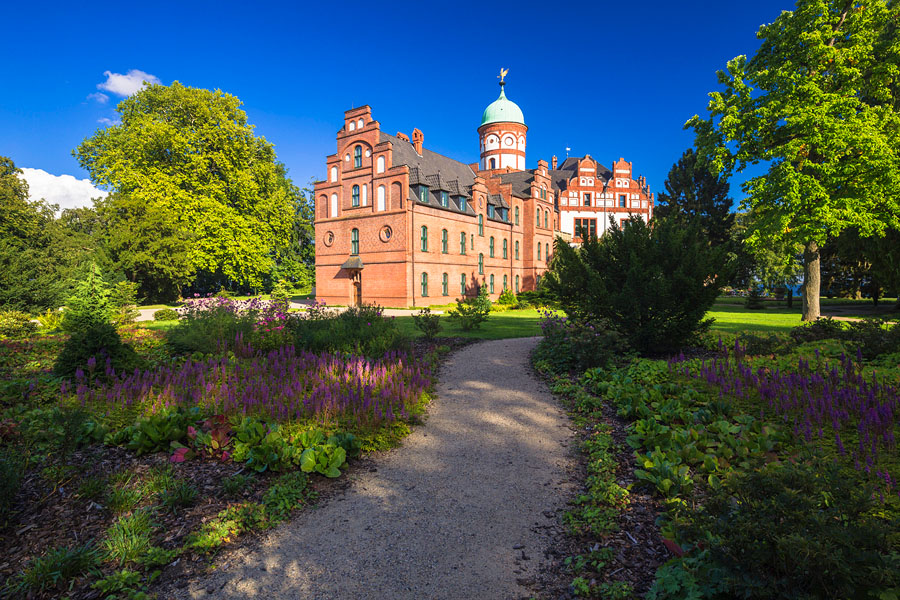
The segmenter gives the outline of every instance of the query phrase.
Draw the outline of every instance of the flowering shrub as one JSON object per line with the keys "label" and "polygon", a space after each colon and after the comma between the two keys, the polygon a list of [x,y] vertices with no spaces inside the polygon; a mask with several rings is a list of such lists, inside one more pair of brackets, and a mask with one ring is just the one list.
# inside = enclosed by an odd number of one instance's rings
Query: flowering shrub
{"label": "flowering shrub", "polygon": [[312,305],[302,318],[292,320],[290,324],[294,329],[294,340],[297,348],[312,352],[333,352],[350,353],[373,357],[381,356],[399,345],[402,338],[393,318],[384,317],[382,308],[376,305],[365,305],[358,307],[351,307],[340,313],[328,310],[324,303]]}
{"label": "flowering shrub", "polygon": [[177,352],[186,353],[200,352],[205,354],[221,351],[233,350],[229,344],[238,338],[239,333],[242,339],[251,339],[259,317],[266,305],[262,300],[255,298],[245,301],[239,301],[223,296],[199,297],[186,300],[182,306],[178,308],[179,320],[178,326],[168,332],[168,342]]}
{"label": "flowering shrub", "polygon": [[606,319],[596,319],[589,321],[576,321],[552,311],[540,310],[541,326],[544,337],[535,352],[535,360],[544,361],[554,373],[583,372],[588,369],[596,367],[605,367],[628,353],[628,346],[620,332]]}
{"label": "flowering shrub", "polygon": [[91,388],[84,373],[77,377],[74,391],[82,404],[101,404],[113,409],[137,407],[150,414],[174,407],[200,407],[209,414],[248,415],[281,421],[314,419],[323,422],[346,420],[363,426],[376,425],[406,417],[430,383],[430,371],[426,365],[414,362],[404,353],[392,352],[378,360],[324,353],[296,352],[293,346],[285,346],[261,356],[238,339],[233,345],[237,349],[233,358],[222,356],[200,361],[187,360],[181,367],[167,366],[158,369],[111,375],[111,382]]}

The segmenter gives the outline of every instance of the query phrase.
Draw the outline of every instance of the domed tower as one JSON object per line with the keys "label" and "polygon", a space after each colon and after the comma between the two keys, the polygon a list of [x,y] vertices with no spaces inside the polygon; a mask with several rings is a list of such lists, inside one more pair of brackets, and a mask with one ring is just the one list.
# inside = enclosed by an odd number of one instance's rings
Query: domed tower
{"label": "domed tower", "polygon": [[525,157],[527,128],[522,111],[515,103],[507,99],[504,89],[505,83],[504,78],[508,71],[501,68],[500,83],[501,91],[498,99],[491,103],[484,111],[479,129],[481,157],[480,170],[494,170],[509,167],[515,170],[525,170]]}

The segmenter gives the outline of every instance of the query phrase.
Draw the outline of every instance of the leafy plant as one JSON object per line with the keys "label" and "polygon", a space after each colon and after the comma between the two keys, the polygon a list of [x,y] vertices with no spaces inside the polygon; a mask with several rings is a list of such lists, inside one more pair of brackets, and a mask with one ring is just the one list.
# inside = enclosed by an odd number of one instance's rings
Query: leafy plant
{"label": "leafy plant", "polygon": [[18,582],[12,587],[22,592],[27,591],[33,593],[42,592],[48,589],[58,589],[76,577],[86,574],[95,568],[99,562],[99,553],[90,542],[80,546],[57,548],[50,550],[46,555],[31,560],[23,571]]}
{"label": "leafy plant", "polygon": [[265,508],[262,504],[250,502],[231,506],[219,513],[216,518],[205,523],[198,531],[190,534],[185,547],[201,552],[209,552],[232,540],[236,536],[252,529],[269,526]]}
{"label": "leafy plant", "polygon": [[106,502],[107,507],[115,514],[130,512],[139,504],[143,497],[142,491],[138,488],[134,487],[127,487],[127,485],[113,487],[109,492]]}
{"label": "leafy plant", "polygon": [[513,305],[517,304],[517,299],[515,294],[512,290],[508,288],[504,288],[498,298],[497,303],[503,305]]}
{"label": "leafy plant", "polygon": [[346,462],[347,451],[342,447],[329,444],[325,444],[305,449],[300,458],[300,466],[302,471],[306,473],[313,472],[317,472],[330,478],[335,478],[340,476],[340,469]]}
{"label": "leafy plant", "polygon": [[118,598],[120,593],[125,592],[135,592],[139,587],[143,576],[138,572],[126,569],[122,569],[96,581],[90,588],[97,590],[103,594],[109,594],[104,598]]}
{"label": "leafy plant", "polygon": [[143,556],[138,559],[139,564],[148,568],[162,567],[171,563],[177,558],[180,553],[180,549],[166,549],[154,546],[151,546]]}
{"label": "leafy plant", "polygon": [[238,497],[252,484],[253,478],[252,476],[238,473],[237,474],[227,477],[222,480],[222,487],[225,495],[233,498]]}
{"label": "leafy plant", "polygon": [[826,339],[840,339],[844,337],[844,327],[842,323],[830,317],[822,317],[812,321],[801,325],[791,329],[790,336],[798,343],[802,343],[816,341],[820,341]]}
{"label": "leafy plant", "polygon": [[117,327],[134,323],[137,318],[140,314],[137,308],[137,297],[138,285],[127,280],[123,280],[113,285],[110,291],[109,302],[112,314],[113,321]]}
{"label": "leafy plant", "polygon": [[188,426],[197,411],[189,412],[182,408],[174,409],[166,409],[139,420],[132,426],[128,430],[130,437],[126,444],[127,448],[134,451],[139,455],[168,449],[172,442],[177,442],[185,438]]}
{"label": "leafy plant", "polygon": [[162,309],[156,310],[153,314],[154,321],[171,321],[178,320],[179,316],[176,310],[169,308],[164,308]]}
{"label": "leafy plant", "polygon": [[458,323],[461,329],[467,331],[480,328],[481,323],[487,320],[490,314],[491,303],[486,286],[480,285],[477,296],[473,298],[462,298],[458,299],[456,308],[450,310],[447,318]]}
{"label": "leafy plant", "polygon": [[104,368],[108,361],[109,367],[117,372],[127,371],[143,364],[131,346],[122,342],[120,335],[111,323],[93,323],[83,329],[77,329],[66,342],[55,363],[53,370],[56,375],[70,379],[78,379],[78,373],[88,370],[88,377],[109,377],[112,373]]}
{"label": "leafy plant", "polygon": [[262,503],[271,520],[275,522],[285,519],[293,509],[304,501],[308,494],[308,476],[302,472],[292,472],[282,475],[276,479],[263,496]]}
{"label": "leafy plant", "polygon": [[749,309],[756,310],[764,309],[765,307],[762,299],[762,295],[760,290],[757,286],[753,286],[749,292],[744,306]]}
{"label": "leafy plant", "polygon": [[136,561],[150,549],[150,535],[151,529],[150,514],[146,509],[135,512],[128,516],[122,516],[107,529],[104,544],[109,559],[117,562],[122,565]]}
{"label": "leafy plant", "polygon": [[184,480],[179,480],[159,493],[160,500],[163,506],[173,512],[180,508],[185,508],[193,505],[196,501],[199,493],[196,487],[189,482]]}
{"label": "leafy plant", "polygon": [[107,486],[107,482],[105,478],[100,476],[85,477],[79,485],[76,493],[81,497],[86,499],[95,500],[103,497],[106,491]]}
{"label": "leafy plant", "polygon": [[440,322],[440,315],[436,314],[432,314],[430,308],[424,307],[418,312],[412,315],[415,327],[420,331],[427,340],[432,340],[442,329]]}
{"label": "leafy plant", "polygon": [[31,320],[31,316],[24,312],[12,310],[4,310],[0,312],[0,336],[15,339],[27,338],[36,332],[38,325]]}
{"label": "leafy plant", "polygon": [[109,300],[110,292],[109,287],[96,263],[91,263],[86,276],[76,284],[74,292],[68,301],[63,314],[61,325],[64,330],[72,334],[86,331],[100,325],[108,325],[112,316]]}

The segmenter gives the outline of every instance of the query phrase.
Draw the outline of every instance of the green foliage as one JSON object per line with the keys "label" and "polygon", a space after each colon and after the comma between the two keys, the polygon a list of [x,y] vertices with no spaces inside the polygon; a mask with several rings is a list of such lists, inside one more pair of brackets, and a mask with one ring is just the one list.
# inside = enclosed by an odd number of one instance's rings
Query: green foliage
{"label": "green foliage", "polygon": [[517,299],[515,294],[512,290],[508,288],[504,288],[498,298],[497,303],[503,305],[517,305]]}
{"label": "green foliage", "polygon": [[262,502],[268,516],[274,523],[286,519],[292,510],[303,503],[310,493],[308,489],[308,478],[306,474],[301,472],[289,472],[277,478],[263,495]]}
{"label": "green foliage", "polygon": [[840,339],[844,337],[844,327],[842,323],[830,317],[824,317],[811,322],[804,323],[790,331],[790,335],[793,340],[798,343],[803,343],[823,340],[826,339]]}
{"label": "green foliage", "polygon": [[89,573],[97,567],[99,562],[99,552],[89,543],[80,546],[57,548],[50,550],[46,555],[31,560],[23,571],[18,581],[12,586],[12,590],[22,593],[37,593],[52,589],[61,589],[74,578]]}
{"label": "green foliage", "polygon": [[578,250],[557,239],[552,267],[545,278],[546,286],[570,317],[585,321],[608,319],[615,323],[632,348],[643,354],[660,354],[678,349],[693,335],[710,326],[703,316],[714,302],[721,286],[727,279],[725,254],[723,248],[711,248],[702,240],[696,227],[687,227],[675,221],[657,220],[651,228],[639,218],[627,220],[622,228],[613,226],[601,239],[587,239]]}
{"label": "green foliage", "polygon": [[764,309],[765,307],[762,299],[762,295],[760,289],[754,285],[750,290],[750,291],[745,302],[745,307],[751,309]]}
{"label": "green foliage", "polygon": [[477,297],[471,298],[462,298],[458,299],[456,308],[449,311],[448,319],[458,323],[458,324],[463,331],[468,331],[480,328],[482,322],[486,321],[490,314],[491,303],[486,285],[479,286]]}
{"label": "green foliage", "polygon": [[[131,346],[122,342],[118,332],[110,322],[92,324],[85,329],[75,331],[66,342],[55,363],[53,370],[56,375],[70,379],[76,378],[77,370],[82,370],[89,378],[105,376],[105,366],[108,358],[113,369],[117,372],[129,371],[136,367],[141,366],[142,362]],[[90,367],[90,359],[94,359],[94,368]]]}
{"label": "green foliage", "polygon": [[233,505],[220,512],[216,518],[204,523],[198,531],[189,535],[185,547],[200,552],[211,552],[240,534],[254,529],[268,527],[269,524],[264,505],[258,503],[248,502],[241,504]]}
{"label": "green foliage", "polygon": [[[261,286],[290,239],[296,211],[283,167],[279,170],[272,145],[254,134],[238,98],[218,91],[190,88],[176,82],[169,86],[151,84],[119,103],[120,124],[97,131],[77,148],[76,156],[95,184],[108,186],[116,192],[109,200],[113,251],[132,278],[155,295],[172,292],[198,272],[221,275],[242,285]],[[173,262],[171,253],[153,253],[154,234],[172,245],[178,260]],[[164,226],[160,233],[147,225],[156,220]],[[118,211],[118,203],[127,203],[127,211]]]}
{"label": "green foliage", "polygon": [[20,339],[28,337],[36,332],[38,325],[32,321],[30,315],[21,311],[9,310],[4,310],[0,312],[0,336],[15,339]]}
{"label": "green foliage", "polygon": [[695,116],[686,124],[696,130],[698,153],[709,158],[715,171],[727,174],[762,161],[769,165],[767,174],[751,178],[743,187],[748,196],[741,205],[756,212],[748,240],[752,245],[765,246],[781,240],[805,246],[804,261],[811,273],[805,286],[804,321],[819,317],[818,246],[848,227],[856,227],[862,237],[881,236],[888,228],[900,229],[900,113],[897,100],[900,71],[888,66],[900,63],[900,51],[896,43],[896,26],[900,6],[887,0],[876,0],[863,4],[830,0],[799,0],[794,11],[784,11],[773,23],[761,26],[757,35],[763,42],[751,60],[744,56],[733,58],[717,76],[725,90],[710,93],[708,120]]}
{"label": "green foliage", "polygon": [[159,493],[160,503],[167,509],[174,512],[182,508],[186,508],[194,505],[198,497],[199,493],[196,487],[186,480],[178,480]]}
{"label": "green foliage", "polygon": [[423,335],[426,339],[431,340],[440,333],[442,327],[440,323],[440,315],[436,314],[432,314],[430,308],[424,307],[419,312],[412,315],[415,326]]}
{"label": "green foliage", "polygon": [[62,329],[69,333],[83,332],[97,325],[109,324],[112,314],[112,309],[109,302],[110,293],[108,284],[104,280],[101,272],[96,263],[92,263],[85,278],[77,283],[73,295],[69,298],[61,323]]}
{"label": "green foliage", "polygon": [[174,410],[167,409],[140,419],[136,423],[125,430],[127,440],[126,447],[140,455],[169,449],[172,442],[177,442],[183,440],[187,433],[187,427],[198,415],[198,409],[193,409],[189,411],[180,407]]}
{"label": "green foliage", "polygon": [[254,477],[238,473],[237,474],[227,477],[222,480],[222,489],[226,496],[233,498],[240,497],[252,484]]}
{"label": "green foliage", "polygon": [[782,335],[769,333],[771,334],[766,335],[751,333],[742,333],[737,337],[737,341],[743,349],[744,354],[751,356],[775,354],[782,354],[791,351],[791,341]]}
{"label": "green foliage", "polygon": [[304,473],[317,472],[330,478],[335,478],[340,476],[340,469],[346,462],[347,453],[343,447],[330,444],[324,444],[305,449],[302,453],[300,459],[300,468]]}
{"label": "green foliage", "polygon": [[47,309],[44,313],[37,316],[41,329],[47,332],[53,332],[61,328],[62,318],[62,312],[56,309]]}
{"label": "green foliage", "polygon": [[119,518],[107,529],[103,543],[109,559],[115,561],[120,565],[135,562],[149,550],[151,528],[150,513],[146,510],[141,510]]}
{"label": "green foliage", "polygon": [[126,280],[123,280],[112,286],[110,291],[109,302],[112,313],[113,321],[118,327],[129,324],[134,323],[137,318],[140,314],[137,308],[137,300],[138,284]]}
{"label": "green foliage", "polygon": [[104,598],[108,599],[113,598],[119,598],[121,593],[138,591],[142,578],[141,573],[126,569],[122,569],[98,580],[90,588],[97,590],[102,594],[105,594]]}
{"label": "green foliage", "polygon": [[327,313],[322,305],[310,308],[304,318],[290,320],[290,326],[294,329],[295,347],[313,352],[329,352],[350,353],[379,358],[389,351],[399,346],[403,339],[393,319],[384,317],[381,306],[373,305],[365,305],[350,308],[338,314]]}
{"label": "green foliage", "polygon": [[688,598],[701,584],[706,587],[704,598],[863,598],[876,598],[900,587],[900,555],[891,551],[890,535],[897,525],[873,514],[875,505],[871,488],[860,485],[857,477],[831,464],[800,464],[782,463],[738,474],[710,494],[701,510],[684,508],[676,517],[678,535],[691,547],[701,544],[708,549],[695,563],[685,565],[694,571],[698,585],[693,589],[682,580],[677,587],[671,582],[658,583],[649,598]]}
{"label": "green foliage", "polygon": [[543,338],[534,352],[534,360],[543,362],[553,374],[580,373],[592,368],[611,366],[615,361],[627,356],[629,352],[627,341],[617,327],[607,319],[599,318],[589,321],[581,321],[558,316],[552,313],[546,313],[542,325]]}
{"label": "green foliage", "polygon": [[104,429],[83,410],[63,408],[54,406],[47,408],[34,408],[21,413],[19,426],[25,446],[37,455],[52,456],[63,460],[74,450],[86,444],[99,441],[105,433]]}
{"label": "green foliage", "polygon": [[179,316],[176,310],[169,308],[166,308],[155,311],[153,314],[154,321],[163,321],[178,320]]}
{"label": "green foliage", "polygon": [[286,280],[280,279],[273,288],[270,294],[271,301],[285,308],[285,309],[289,306],[291,299],[291,291]]}
{"label": "green foliage", "polygon": [[90,500],[97,500],[103,497],[106,493],[107,483],[104,477],[97,476],[90,477],[85,477],[80,483],[76,492],[79,497]]}
{"label": "green foliage", "polygon": [[900,323],[889,326],[885,320],[877,319],[864,319],[864,320],[848,322],[846,326],[846,338],[856,345],[864,358],[870,359],[886,354],[900,352]]}
{"label": "green foliage", "polygon": [[132,511],[141,501],[143,497],[142,490],[136,487],[129,487],[124,485],[114,487],[110,490],[106,500],[106,507],[115,514],[120,514]]}
{"label": "green foliage", "polygon": [[16,496],[23,480],[27,463],[26,457],[22,453],[10,448],[0,448],[0,531],[9,523]]}
{"label": "green foliage", "polygon": [[171,563],[177,558],[180,553],[180,549],[172,549],[168,550],[155,546],[151,546],[147,551],[145,555],[139,558],[138,562],[143,566],[149,568],[161,567]]}
{"label": "green foliage", "polygon": [[190,301],[180,310],[180,316],[177,326],[166,332],[167,343],[178,353],[189,354],[194,353],[209,354],[231,348],[237,337],[247,340],[251,339],[259,314],[258,302],[253,301],[253,307],[244,309],[236,302],[224,297],[218,296]]}

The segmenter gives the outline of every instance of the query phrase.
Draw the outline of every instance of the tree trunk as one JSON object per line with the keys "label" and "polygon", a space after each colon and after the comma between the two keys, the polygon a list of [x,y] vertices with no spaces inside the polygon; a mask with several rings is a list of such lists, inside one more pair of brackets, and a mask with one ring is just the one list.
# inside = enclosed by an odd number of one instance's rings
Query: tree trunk
{"label": "tree trunk", "polygon": [[788,287],[786,292],[787,296],[787,308],[792,308],[793,304],[793,293],[792,288]]}
{"label": "tree trunk", "polygon": [[803,255],[804,263],[804,276],[802,310],[801,321],[814,321],[821,316],[820,305],[820,287],[821,283],[820,262],[820,254],[818,246],[815,241],[811,241],[806,244]]}

